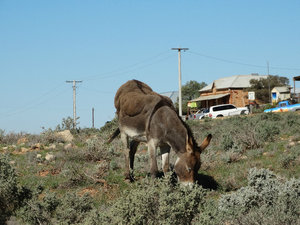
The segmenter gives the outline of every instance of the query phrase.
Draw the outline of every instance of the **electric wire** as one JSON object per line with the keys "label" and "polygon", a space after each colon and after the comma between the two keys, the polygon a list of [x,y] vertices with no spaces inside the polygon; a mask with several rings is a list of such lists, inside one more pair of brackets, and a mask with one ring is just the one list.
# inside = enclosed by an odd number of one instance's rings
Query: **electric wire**
{"label": "electric wire", "polygon": [[[45,104],[54,98],[61,95],[61,94],[66,92],[67,88],[65,87],[60,91],[54,95],[53,96],[53,91],[58,89],[58,88],[62,86],[61,84],[53,89],[50,90],[43,95],[38,98],[34,100],[33,100],[26,105],[24,105],[18,108],[7,112],[1,113],[3,117],[10,117],[15,115],[18,114],[34,109],[39,106]],[[52,93],[49,97],[45,99],[41,99],[41,97],[44,97],[50,94],[51,93]]]}
{"label": "electric wire", "polygon": [[[99,79],[104,79],[116,77],[130,73],[153,65],[166,60],[172,57],[171,52],[167,51],[165,51],[156,55],[140,61],[131,65],[127,66],[108,72],[97,75],[86,77],[81,79],[87,81]],[[161,57],[164,56],[167,55],[166,57]]]}
{"label": "electric wire", "polygon": [[[207,55],[202,53],[191,51],[189,51],[186,53],[196,55],[207,58],[223,62],[228,63],[240,65],[252,67],[261,68],[266,68],[266,66],[261,65],[257,65],[248,63],[244,63],[231,60],[226,59],[213,56]],[[300,71],[300,68],[292,68],[284,67],[270,66],[270,69],[285,70],[289,70]]]}

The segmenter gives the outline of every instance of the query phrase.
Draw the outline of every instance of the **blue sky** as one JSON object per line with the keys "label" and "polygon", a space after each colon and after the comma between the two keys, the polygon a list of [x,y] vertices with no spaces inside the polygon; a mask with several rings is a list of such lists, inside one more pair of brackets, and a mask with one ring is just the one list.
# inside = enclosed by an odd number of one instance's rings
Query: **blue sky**
{"label": "blue sky", "polygon": [[115,110],[113,103],[115,93],[119,86],[131,79],[138,79],[147,83],[157,92],[164,92],[178,90],[177,52],[170,49],[176,47],[186,47],[191,50],[182,53],[182,83],[192,80],[209,83],[218,78],[234,75],[255,73],[267,74],[266,61],[270,63],[270,73],[288,77],[292,85],[292,77],[300,74],[300,28],[300,1],[265,1],[261,0],[243,1],[238,0],[216,1],[181,1],[177,0],[153,1],[136,0],[118,1],[92,1],[61,0],[45,1],[0,0],[0,128],[8,132],[23,132],[38,133],[44,128],[54,128],[65,118],[72,115],[72,85],[64,81],[69,80],[82,80],[77,89],[77,113],[81,127],[91,127],[91,110],[95,107],[95,126],[99,128],[107,121],[113,119]]}

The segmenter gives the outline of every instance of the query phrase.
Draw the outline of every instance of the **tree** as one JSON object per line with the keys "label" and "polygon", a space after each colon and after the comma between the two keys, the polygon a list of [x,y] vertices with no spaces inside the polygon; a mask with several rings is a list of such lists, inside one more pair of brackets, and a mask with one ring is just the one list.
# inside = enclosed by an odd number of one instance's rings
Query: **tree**
{"label": "tree", "polygon": [[256,99],[257,99],[265,103],[271,102],[270,101],[270,97],[268,96],[272,93],[269,93],[269,88],[270,90],[270,91],[275,87],[285,86],[289,85],[289,79],[285,77],[281,77],[277,75],[276,76],[272,75],[271,75],[267,78],[260,78],[259,80],[255,79],[251,79],[250,82],[251,86],[249,89],[249,91],[254,91]]}
{"label": "tree", "polygon": [[182,108],[183,114],[186,114],[187,112],[187,105],[188,101],[193,99],[199,97],[199,90],[208,85],[204,82],[199,83],[196,81],[192,80],[187,82],[186,83],[186,84],[182,86]]}

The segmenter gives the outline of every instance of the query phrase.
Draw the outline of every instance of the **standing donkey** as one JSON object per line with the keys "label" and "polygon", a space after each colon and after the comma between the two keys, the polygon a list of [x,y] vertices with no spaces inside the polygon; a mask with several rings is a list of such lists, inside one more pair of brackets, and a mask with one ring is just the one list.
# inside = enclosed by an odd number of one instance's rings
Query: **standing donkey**
{"label": "standing donkey", "polygon": [[133,180],[134,157],[140,142],[146,142],[148,146],[148,152],[150,156],[150,172],[152,177],[156,177],[158,172],[156,157],[156,150],[159,146],[162,154],[162,165],[164,174],[169,171],[169,156],[170,148],[178,155],[174,168],[179,181],[186,185],[194,183],[196,175],[200,167],[200,154],[209,144],[212,136],[208,135],[200,146],[198,146],[189,128],[178,115],[171,100],[167,97],[160,95],[152,90],[148,85],[140,81],[134,80],[130,80],[121,86],[118,90],[115,96],[114,103],[117,110],[118,121],[119,127],[110,138],[109,143],[120,133],[122,141],[125,147],[125,175],[127,179]]}

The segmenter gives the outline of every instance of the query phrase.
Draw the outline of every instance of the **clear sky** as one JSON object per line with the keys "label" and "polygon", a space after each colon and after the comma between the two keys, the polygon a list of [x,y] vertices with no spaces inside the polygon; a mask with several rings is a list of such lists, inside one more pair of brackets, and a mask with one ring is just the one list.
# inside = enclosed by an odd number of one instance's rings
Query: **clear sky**
{"label": "clear sky", "polygon": [[105,122],[114,118],[115,112],[113,101],[115,93],[119,86],[131,79],[138,79],[147,83],[157,92],[178,91],[178,63],[177,52],[170,49],[176,47],[185,47],[191,50],[182,53],[182,84],[190,80],[209,83],[218,78],[235,75],[255,73],[267,74],[267,60],[270,65],[270,74],[288,77],[292,85],[292,77],[300,74],[300,1],[254,0],[249,1],[233,0],[220,1],[184,0],[122,0],[86,0],[55,0],[51,1],[31,0],[0,0],[0,128],[8,132],[23,132],[38,133],[42,131],[42,127],[54,129],[65,118],[73,114],[72,84],[64,82],[68,80],[82,80],[77,89],[77,113],[81,127],[91,127],[92,108],[95,107],[95,126],[99,129]]}

